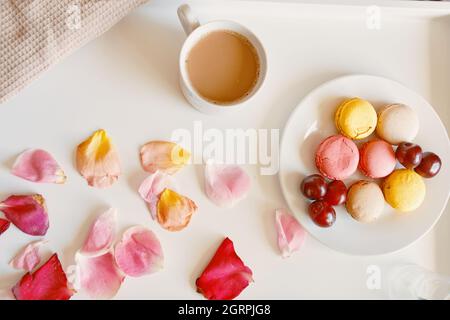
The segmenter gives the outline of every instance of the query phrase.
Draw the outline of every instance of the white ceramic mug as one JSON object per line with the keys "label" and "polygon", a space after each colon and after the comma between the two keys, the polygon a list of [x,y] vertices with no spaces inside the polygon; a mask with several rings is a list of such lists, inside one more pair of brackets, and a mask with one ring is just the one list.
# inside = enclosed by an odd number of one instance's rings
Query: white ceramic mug
{"label": "white ceramic mug", "polygon": [[[180,86],[183,93],[190,104],[200,111],[209,114],[214,114],[233,111],[241,108],[245,106],[248,100],[252,98],[261,86],[265,78],[267,67],[266,55],[263,46],[256,36],[249,30],[240,24],[230,21],[214,21],[201,25],[196,17],[193,15],[189,6],[185,4],[178,8],[178,16],[187,36],[182,48],[179,59],[180,79]],[[186,62],[189,53],[196,43],[207,34],[218,30],[229,30],[237,33],[249,40],[256,50],[259,60],[260,65],[259,76],[255,85],[251,91],[244,98],[228,104],[216,104],[200,96],[191,84],[187,71]]]}

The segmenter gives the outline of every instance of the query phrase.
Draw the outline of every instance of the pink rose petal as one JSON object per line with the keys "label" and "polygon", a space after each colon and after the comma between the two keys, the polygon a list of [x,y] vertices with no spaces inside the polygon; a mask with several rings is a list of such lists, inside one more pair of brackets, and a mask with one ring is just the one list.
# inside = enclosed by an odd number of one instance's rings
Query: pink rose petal
{"label": "pink rose petal", "polygon": [[34,195],[14,195],[7,198],[7,199],[0,203],[0,211],[4,212],[6,218],[12,222],[17,227],[24,232],[31,235],[38,236],[45,235],[49,226],[49,221],[46,207],[45,200],[41,195],[36,194]]}
{"label": "pink rose petal", "polygon": [[33,182],[44,183],[53,183],[62,184],[67,180],[64,172],[54,158],[47,151],[39,149],[28,149],[18,156],[13,166],[11,173],[14,175]]}
{"label": "pink rose petal", "polygon": [[276,226],[278,237],[278,245],[281,252],[283,258],[289,257],[293,252],[300,249],[304,242],[306,233],[302,227],[296,219],[290,213],[283,209],[277,209],[275,214]]}
{"label": "pink rose petal", "polygon": [[106,252],[111,247],[115,237],[116,229],[116,223],[117,209],[111,208],[105,212],[106,213],[101,214],[91,226],[89,233],[81,250],[79,251],[84,255],[100,255]]}
{"label": "pink rose petal", "polygon": [[80,289],[94,299],[109,299],[115,296],[120,288],[125,277],[117,267],[112,253],[110,252],[105,253],[105,254],[93,257],[85,256],[79,253],[76,255],[76,260],[79,272],[79,279]]}
{"label": "pink rose petal", "polygon": [[162,269],[164,259],[162,249],[159,241],[153,232],[150,230],[141,226],[134,226],[125,231],[120,242],[115,247],[115,256],[116,262],[120,269],[126,274],[130,276],[137,277],[153,273]]}
{"label": "pink rose petal", "polygon": [[78,282],[81,289],[91,297],[97,299],[108,299],[113,297],[119,289],[124,279],[124,275],[116,265],[112,251],[112,244],[115,237],[117,209],[111,208],[97,218],[95,222],[91,225],[89,233],[82,248],[76,255],[75,259],[77,263],[78,276]]}
{"label": "pink rose petal", "polygon": [[153,174],[149,175],[141,184],[138,191],[141,197],[147,202],[152,218],[155,219],[157,212],[157,204],[159,200],[161,193],[167,188],[174,189],[173,187],[174,183],[170,176],[162,172],[158,171]]}
{"label": "pink rose petal", "polygon": [[13,287],[12,292],[17,300],[68,300],[76,292],[69,287],[66,275],[58,258],[57,254],[53,254],[49,260],[33,273],[26,273],[18,283]]}
{"label": "pink rose petal", "polygon": [[205,185],[206,193],[211,200],[217,205],[223,207],[231,207],[237,203],[237,202],[245,197],[250,189],[250,178],[243,169],[236,165],[230,165],[207,163],[205,169]]}
{"label": "pink rose petal", "polygon": [[36,241],[29,244],[20,251],[13,259],[9,265],[15,269],[21,269],[30,272],[41,262],[41,257],[39,252],[40,246],[47,242],[44,240],[39,240],[41,241]]}
{"label": "pink rose petal", "polygon": [[0,235],[6,231],[9,227],[10,226],[10,222],[8,220],[0,218]]}

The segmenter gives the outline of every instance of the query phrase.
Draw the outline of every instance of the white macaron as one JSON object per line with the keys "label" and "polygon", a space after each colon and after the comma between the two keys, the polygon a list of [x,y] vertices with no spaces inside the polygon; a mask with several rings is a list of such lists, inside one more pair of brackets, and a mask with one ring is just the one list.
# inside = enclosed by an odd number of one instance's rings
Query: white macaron
{"label": "white macaron", "polygon": [[393,145],[397,145],[402,142],[412,142],[415,138],[419,130],[419,126],[420,126],[418,117],[415,111],[409,106],[402,104],[390,104],[383,108],[378,115],[378,122],[376,130],[379,137]]}

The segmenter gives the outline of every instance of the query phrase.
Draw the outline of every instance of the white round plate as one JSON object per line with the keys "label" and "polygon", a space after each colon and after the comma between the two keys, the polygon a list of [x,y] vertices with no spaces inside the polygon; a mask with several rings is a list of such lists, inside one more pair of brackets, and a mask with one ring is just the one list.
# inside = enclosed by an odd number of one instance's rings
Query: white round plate
{"label": "white round plate", "polygon": [[[445,128],[433,108],[418,94],[394,81],[380,77],[363,75],[351,75],[338,78],[323,84],[307,95],[292,113],[284,130],[281,146],[279,177],[283,194],[292,212],[309,233],[324,244],[333,249],[350,254],[361,255],[372,255],[389,253],[403,248],[417,240],[429,231],[438,220],[448,202],[450,187],[450,142]],[[313,223],[307,213],[308,201],[300,194],[299,187],[304,177],[317,172],[314,162],[315,151],[320,142],[326,137],[337,133],[334,123],[334,114],[339,103],[345,98],[360,97],[369,101],[378,109],[389,103],[404,103],[414,108],[420,118],[420,130],[414,142],[422,146],[425,151],[433,151],[441,157],[443,167],[437,176],[431,179],[425,179],[427,193],[424,203],[415,211],[407,213],[398,213],[386,203],[383,215],[375,222],[368,224],[360,223],[352,219],[343,206],[336,207],[337,220],[331,228],[320,228]],[[344,183],[348,186],[356,180],[364,179],[358,172]]]}

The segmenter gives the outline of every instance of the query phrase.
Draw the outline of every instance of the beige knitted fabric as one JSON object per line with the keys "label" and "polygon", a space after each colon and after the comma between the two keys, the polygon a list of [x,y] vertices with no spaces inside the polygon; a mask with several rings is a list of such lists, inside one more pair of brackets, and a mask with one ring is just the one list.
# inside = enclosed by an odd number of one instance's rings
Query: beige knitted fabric
{"label": "beige knitted fabric", "polygon": [[149,0],[0,0],[0,103],[4,102],[56,62],[104,32],[135,8]]}

